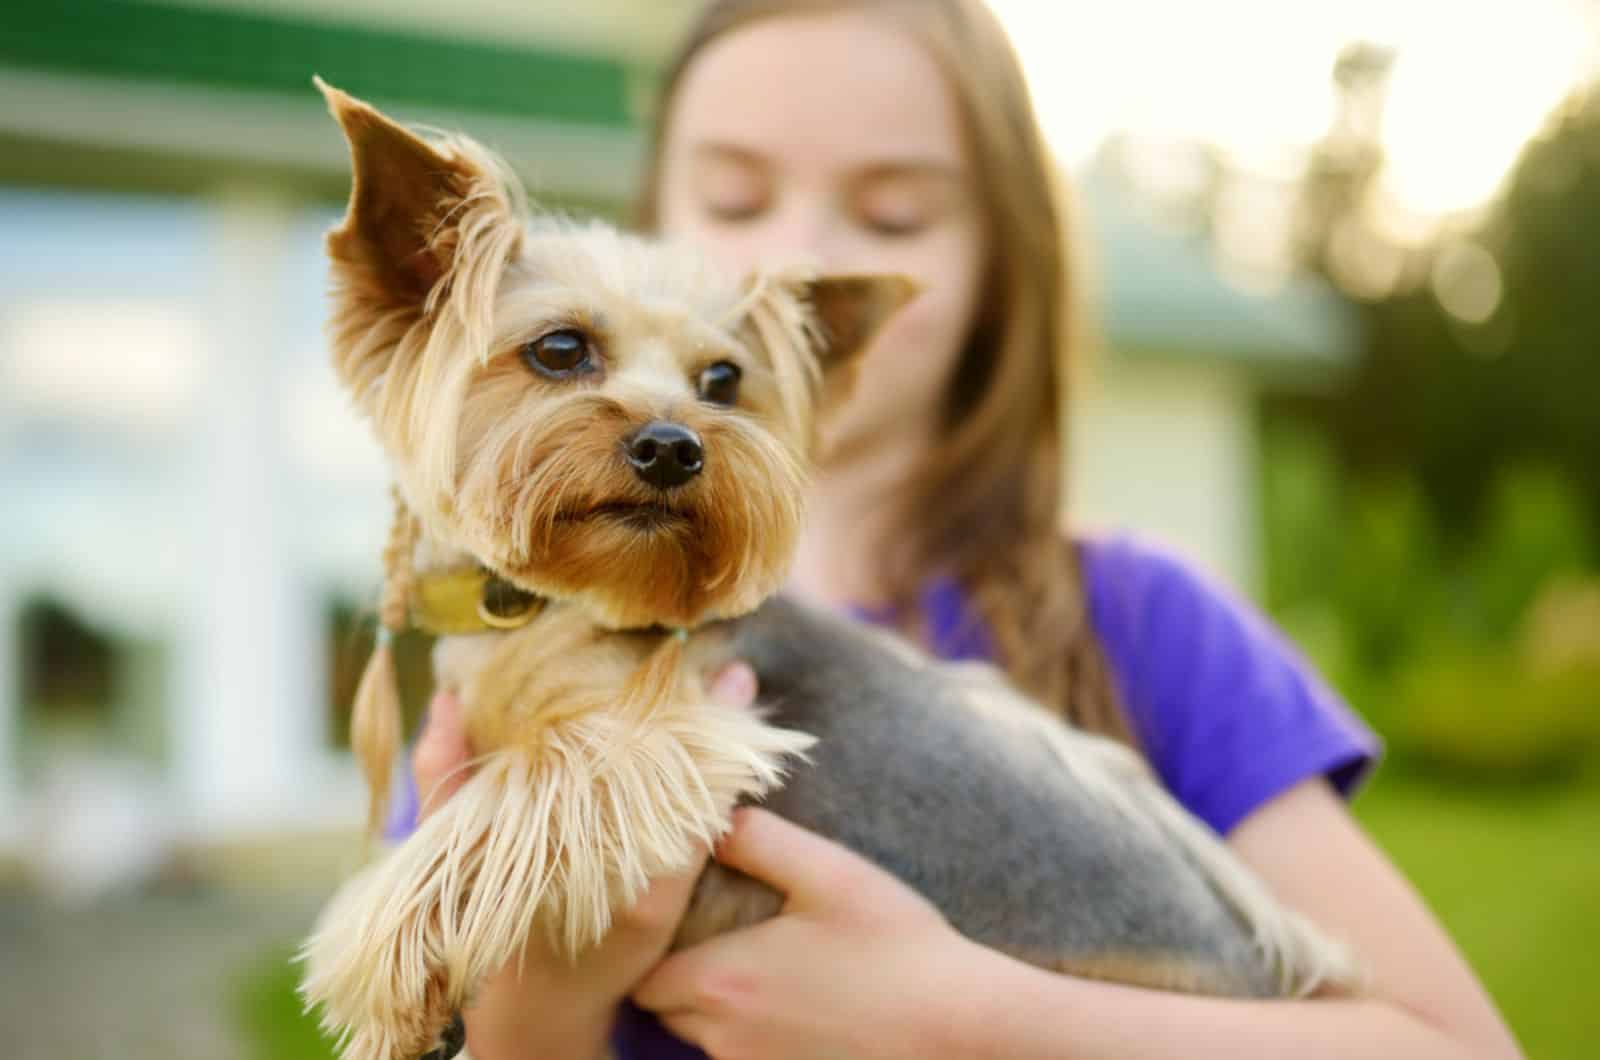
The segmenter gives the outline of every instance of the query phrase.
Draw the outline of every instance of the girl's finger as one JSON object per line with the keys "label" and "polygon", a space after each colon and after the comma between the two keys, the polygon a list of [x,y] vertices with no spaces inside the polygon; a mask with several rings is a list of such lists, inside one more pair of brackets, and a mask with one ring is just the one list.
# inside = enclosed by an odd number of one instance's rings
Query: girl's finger
{"label": "girl's finger", "polygon": [[467,771],[459,767],[468,760],[471,754],[461,717],[460,702],[453,693],[439,691],[430,703],[426,720],[412,753],[412,766],[419,798],[419,815],[424,817],[446,799],[466,781]]}
{"label": "girl's finger", "polygon": [[766,883],[786,896],[786,908],[799,904],[813,908],[856,888],[863,882],[862,859],[847,848],[759,807],[741,807],[735,810],[732,830],[717,844],[714,855],[718,862]]}
{"label": "girl's finger", "polygon": [[725,974],[737,964],[741,932],[733,932],[698,944],[671,955],[660,961],[633,989],[631,998],[639,1006],[662,1015],[698,1011],[706,999],[701,984],[714,972]]}
{"label": "girl's finger", "polygon": [[726,665],[714,676],[710,688],[710,697],[722,704],[734,707],[747,707],[754,701],[758,688],[755,672],[749,665],[741,660],[736,660]]}
{"label": "girl's finger", "polygon": [[693,1010],[676,1010],[657,1013],[658,1020],[675,1036],[681,1040],[704,1050],[711,1024],[708,1018]]}

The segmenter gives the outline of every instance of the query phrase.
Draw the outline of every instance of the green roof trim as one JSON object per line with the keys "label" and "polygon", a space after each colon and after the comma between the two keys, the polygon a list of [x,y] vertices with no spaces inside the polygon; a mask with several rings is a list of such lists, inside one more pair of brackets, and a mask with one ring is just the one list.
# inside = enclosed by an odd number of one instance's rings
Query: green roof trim
{"label": "green roof trim", "polygon": [[394,103],[411,103],[602,127],[627,128],[634,124],[629,105],[629,68],[619,60],[519,45],[512,46],[292,18],[281,15],[117,0],[51,0],[15,5],[7,11],[0,32],[0,65],[53,73],[149,81],[199,89],[228,89],[306,98],[313,90],[309,81],[313,73],[352,93]]}

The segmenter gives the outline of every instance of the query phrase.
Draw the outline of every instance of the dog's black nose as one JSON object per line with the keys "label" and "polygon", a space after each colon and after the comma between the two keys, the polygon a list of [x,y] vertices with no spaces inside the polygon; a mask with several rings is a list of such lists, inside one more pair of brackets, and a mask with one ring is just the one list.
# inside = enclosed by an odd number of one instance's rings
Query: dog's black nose
{"label": "dog's black nose", "polygon": [[703,447],[697,435],[679,424],[655,420],[636,431],[626,442],[627,460],[642,480],[660,489],[670,489],[683,485],[699,473],[703,466]]}

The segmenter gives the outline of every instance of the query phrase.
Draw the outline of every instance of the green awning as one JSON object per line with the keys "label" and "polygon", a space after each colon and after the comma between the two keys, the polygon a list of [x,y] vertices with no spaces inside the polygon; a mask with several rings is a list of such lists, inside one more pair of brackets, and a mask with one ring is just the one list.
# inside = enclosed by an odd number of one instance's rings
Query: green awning
{"label": "green awning", "polygon": [[44,0],[8,8],[0,30],[0,183],[60,185],[112,190],[200,193],[230,184],[256,184],[334,200],[349,186],[346,148],[311,81],[313,73],[382,107],[403,122],[466,132],[500,153],[540,199],[553,205],[617,212],[633,197],[641,135],[629,102],[640,71],[636,62],[537,40],[455,37],[426,30],[320,20],[302,13],[108,0]]}
{"label": "green awning", "polygon": [[514,46],[347,24],[305,20],[287,14],[112,0],[47,0],[10,6],[0,24],[0,65],[40,72],[153,82],[199,90],[219,89],[305,97],[313,72],[352,93],[382,100],[622,129],[631,124],[627,94],[628,70],[619,59],[577,54],[520,44]]}

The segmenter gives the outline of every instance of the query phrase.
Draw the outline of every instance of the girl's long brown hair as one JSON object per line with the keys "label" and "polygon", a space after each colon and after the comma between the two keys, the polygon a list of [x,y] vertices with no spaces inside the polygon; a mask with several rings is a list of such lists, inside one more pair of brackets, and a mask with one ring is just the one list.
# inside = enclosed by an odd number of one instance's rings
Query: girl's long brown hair
{"label": "girl's long brown hair", "polygon": [[1089,621],[1082,570],[1059,524],[1062,507],[1063,412],[1069,368],[1084,336],[1069,267],[1065,197],[1037,123],[1019,63],[1002,28],[980,0],[715,0],[702,10],[667,69],[652,122],[638,222],[646,229],[656,228],[663,147],[675,94],[686,70],[703,47],[723,34],[768,16],[850,9],[869,9],[908,31],[938,62],[959,103],[992,249],[981,308],[945,396],[941,439],[896,504],[883,556],[888,589],[900,615],[910,616],[930,572],[951,573],[970,595],[1012,680],[1083,728],[1133,742],[1100,646]]}

